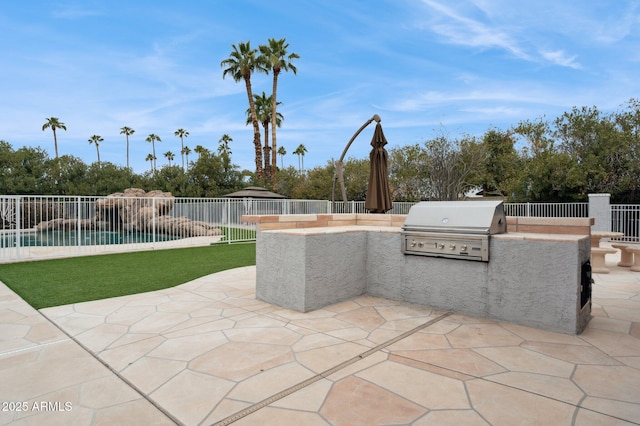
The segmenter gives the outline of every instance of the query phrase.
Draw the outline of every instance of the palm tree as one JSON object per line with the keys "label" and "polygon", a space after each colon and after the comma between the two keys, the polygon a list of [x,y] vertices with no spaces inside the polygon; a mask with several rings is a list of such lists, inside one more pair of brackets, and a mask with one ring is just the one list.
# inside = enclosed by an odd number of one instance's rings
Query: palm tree
{"label": "palm tree", "polygon": [[152,144],[153,158],[153,169],[155,172],[156,168],[156,157],[157,159],[155,152],[155,141],[161,142],[161,141],[160,137],[155,134],[151,133],[145,140],[145,141]]}
{"label": "palm tree", "polygon": [[[174,135],[180,138],[181,142],[181,154],[184,149],[184,147],[183,138],[189,136],[189,132],[181,128],[174,132]],[[183,172],[185,169],[184,154],[183,156],[182,154],[182,164]]]}
{"label": "palm tree", "polygon": [[231,151],[229,145],[229,143],[233,141],[233,139],[227,134],[223,134],[223,135],[219,141],[218,152],[219,155],[224,156],[229,156],[231,155]]}
{"label": "palm tree", "polygon": [[64,123],[60,122],[58,118],[54,117],[46,118],[47,122],[41,127],[43,131],[50,127],[52,129],[54,138],[54,145],[55,149],[56,161],[58,158],[58,147],[57,142],[56,129],[62,129],[66,131],[67,129]]}
{"label": "palm tree", "polygon": [[201,145],[196,145],[196,146],[193,151],[198,154],[198,159],[202,158],[203,155],[207,155],[209,154],[209,150]]}
{"label": "palm tree", "polygon": [[293,153],[294,155],[298,155],[299,159],[299,171],[303,171],[304,169],[304,163],[303,158],[305,154],[307,151],[306,147],[302,144],[300,144]]}
{"label": "palm tree", "polygon": [[229,171],[231,162],[230,159],[231,152],[229,144],[233,140],[228,134],[224,134],[219,141],[218,153],[222,159],[224,170],[226,174]]}
{"label": "palm tree", "polygon": [[168,151],[163,154],[165,158],[167,158],[169,165],[170,167],[171,165],[171,161],[175,158],[175,154],[173,152],[169,151]]}
{"label": "palm tree", "polygon": [[151,163],[151,172],[155,171],[154,170],[154,162],[156,159],[156,157],[152,154],[148,154],[145,159],[145,161],[150,161]]}
{"label": "palm tree", "polygon": [[181,150],[181,154],[182,154],[187,157],[186,158],[187,170],[188,168],[188,157],[191,152],[192,152],[190,148],[187,146],[186,146]]}
{"label": "palm tree", "polygon": [[237,45],[232,45],[233,50],[228,58],[221,62],[221,67],[223,67],[223,78],[229,73],[237,83],[244,79],[248,98],[249,106],[251,112],[254,135],[254,140],[256,175],[258,179],[262,179],[264,175],[262,164],[262,148],[260,140],[260,132],[251,85],[251,76],[255,71],[266,72],[266,68],[257,55],[257,49],[251,49],[250,42],[245,43],[241,42]]}
{"label": "palm tree", "polygon": [[125,126],[120,129],[120,134],[125,134],[126,138],[126,150],[127,168],[129,168],[129,136],[135,133],[135,130],[126,126]]}
{"label": "palm tree", "polygon": [[[287,49],[289,45],[284,38],[277,40],[274,38],[270,38],[267,45],[261,45],[260,49],[262,60],[267,63],[267,68],[271,70],[273,75],[272,98],[272,108],[273,114],[271,118],[272,140],[272,152],[277,152],[276,134],[277,102],[277,87],[278,77],[281,71],[292,71],[295,75],[298,71],[291,61],[295,59],[299,59],[299,55],[295,53],[288,54]],[[273,171],[276,169],[276,158],[274,154],[272,164]],[[272,177],[274,183],[275,174]]]}
{"label": "palm tree", "polygon": [[103,142],[104,140],[101,136],[93,134],[88,140],[89,144],[95,144],[97,152],[98,166],[99,170],[100,168],[100,160],[99,147],[99,143]]}
{"label": "palm tree", "polygon": [[[254,95],[256,112],[258,120],[262,125],[264,129],[264,135],[265,141],[263,150],[265,179],[270,180],[272,176],[272,165],[270,160],[271,152],[271,148],[269,145],[269,134],[268,130],[272,120],[272,107],[271,96],[267,97],[264,91],[263,91],[261,96]],[[251,123],[252,119],[250,110],[248,108],[246,112],[247,116],[247,124]],[[278,114],[276,121],[277,126],[280,127],[283,119],[282,115]]]}
{"label": "palm tree", "polygon": [[285,150],[284,146],[280,146],[277,151],[277,154],[281,156],[281,169],[284,169],[283,161],[284,157],[287,153],[286,148]]}

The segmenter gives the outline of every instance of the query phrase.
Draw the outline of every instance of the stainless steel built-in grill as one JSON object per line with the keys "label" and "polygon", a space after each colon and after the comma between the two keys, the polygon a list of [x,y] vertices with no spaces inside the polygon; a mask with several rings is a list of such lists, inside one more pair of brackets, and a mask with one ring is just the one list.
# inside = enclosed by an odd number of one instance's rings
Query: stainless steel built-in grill
{"label": "stainless steel built-in grill", "polygon": [[402,253],[409,255],[418,255],[462,259],[489,262],[489,235],[506,232],[506,219],[502,201],[464,201],[444,202],[422,202],[413,206],[408,213],[402,232]]}

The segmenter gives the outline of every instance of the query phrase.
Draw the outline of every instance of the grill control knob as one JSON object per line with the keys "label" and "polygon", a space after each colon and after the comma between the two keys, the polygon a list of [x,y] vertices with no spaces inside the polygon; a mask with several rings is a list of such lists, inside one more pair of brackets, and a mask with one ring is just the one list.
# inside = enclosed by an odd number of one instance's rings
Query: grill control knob
{"label": "grill control knob", "polygon": [[412,240],[411,244],[410,244],[412,248],[416,246],[416,244],[417,244],[415,240]]}
{"label": "grill control knob", "polygon": [[438,246],[439,249],[444,249],[445,245],[441,243],[439,243]]}
{"label": "grill control knob", "polygon": [[467,251],[467,245],[461,245],[460,250],[462,252]]}
{"label": "grill control knob", "polygon": [[455,244],[450,244],[449,249],[451,250],[455,250],[456,247]]}
{"label": "grill control knob", "polygon": [[418,245],[418,247],[422,248],[424,245],[424,243],[423,242],[419,242]]}

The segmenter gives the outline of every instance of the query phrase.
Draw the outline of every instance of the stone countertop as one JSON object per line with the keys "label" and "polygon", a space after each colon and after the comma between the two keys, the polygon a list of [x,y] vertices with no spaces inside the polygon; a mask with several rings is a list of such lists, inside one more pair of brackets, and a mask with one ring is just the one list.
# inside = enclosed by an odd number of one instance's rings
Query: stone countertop
{"label": "stone countertop", "polygon": [[494,239],[505,240],[517,240],[540,241],[569,242],[576,242],[590,237],[588,235],[562,234],[529,233],[509,232],[502,234],[495,234],[490,237]]}
{"label": "stone countertop", "polygon": [[400,233],[402,229],[400,227],[380,226],[352,225],[347,226],[320,227],[300,228],[282,229],[266,230],[261,232],[284,234],[304,236],[319,235],[344,233],[353,232],[377,232],[396,233]]}
{"label": "stone countertop", "polygon": [[[350,225],[348,226],[316,227],[265,230],[264,232],[303,236],[323,235],[354,232],[370,232],[401,233],[402,227],[378,226]],[[589,236],[585,235],[561,234],[521,233],[509,232],[508,233],[491,235],[491,238],[502,240],[516,240],[539,241],[566,242],[577,242]]]}

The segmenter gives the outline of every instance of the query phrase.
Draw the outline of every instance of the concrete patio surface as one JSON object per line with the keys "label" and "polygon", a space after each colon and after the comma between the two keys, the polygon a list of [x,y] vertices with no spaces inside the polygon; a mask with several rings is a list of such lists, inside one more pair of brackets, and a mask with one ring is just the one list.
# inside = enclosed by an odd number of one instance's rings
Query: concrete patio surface
{"label": "concrete patio surface", "polygon": [[216,273],[167,290],[44,309],[37,312],[1,283],[0,292],[0,424],[24,425],[131,425],[174,424],[197,425],[223,424],[246,425],[515,425],[613,425],[640,424],[640,273],[616,266],[619,256],[607,255],[610,274],[596,274],[593,292],[593,318],[583,334],[574,336],[434,310],[427,307],[365,296],[304,314],[255,300],[255,266]]}

